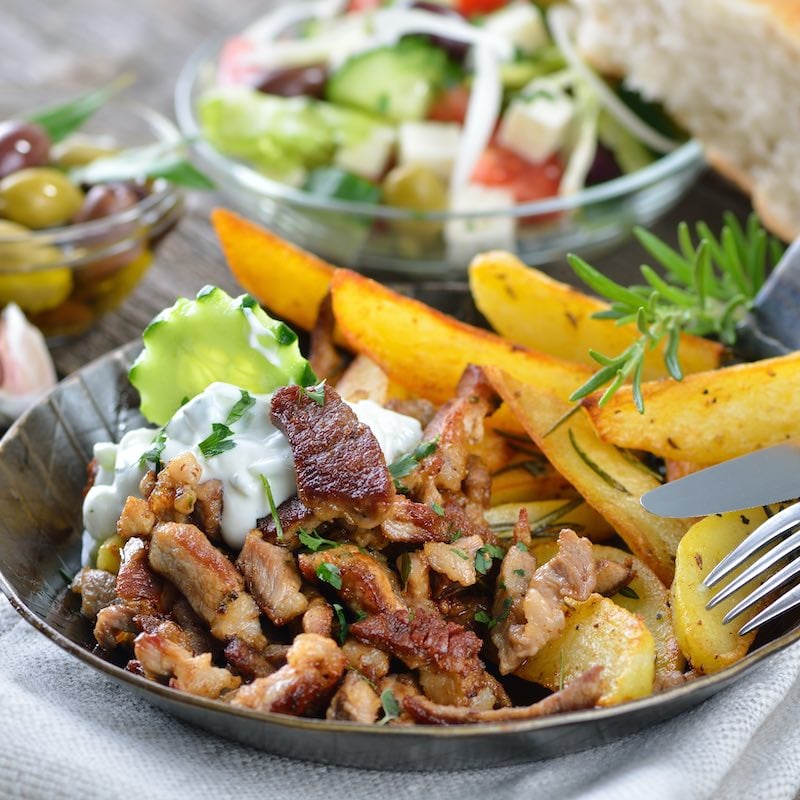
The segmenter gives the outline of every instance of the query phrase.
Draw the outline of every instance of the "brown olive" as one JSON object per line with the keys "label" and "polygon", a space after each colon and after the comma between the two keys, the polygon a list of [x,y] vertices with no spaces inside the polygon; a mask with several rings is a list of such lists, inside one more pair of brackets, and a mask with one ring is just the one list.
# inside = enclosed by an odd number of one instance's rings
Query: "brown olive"
{"label": "brown olive", "polygon": [[255,88],[261,92],[286,97],[305,96],[323,98],[326,81],[328,77],[326,67],[321,64],[300,67],[292,67],[271,69],[264,73],[256,83]]}
{"label": "brown olive", "polygon": [[28,167],[33,167],[47,164],[49,160],[50,140],[46,132],[39,125],[21,121],[8,121],[0,123],[0,179],[12,173]]}
{"label": "brown olive", "polygon": [[87,193],[80,209],[72,218],[73,223],[81,223],[106,217],[122,212],[136,205],[139,201],[139,195],[135,187],[127,183],[96,184]]}

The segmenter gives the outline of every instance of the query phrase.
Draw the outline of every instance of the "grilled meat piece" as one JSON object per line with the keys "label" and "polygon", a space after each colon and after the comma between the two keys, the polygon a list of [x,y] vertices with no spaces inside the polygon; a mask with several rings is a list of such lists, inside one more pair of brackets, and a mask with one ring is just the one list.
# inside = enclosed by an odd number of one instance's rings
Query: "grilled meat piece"
{"label": "grilled meat piece", "polygon": [[427,560],[421,551],[416,551],[402,554],[397,560],[398,570],[405,581],[403,596],[410,607],[427,606],[432,606],[430,584],[430,567]]}
{"label": "grilled meat piece", "polygon": [[116,592],[121,599],[129,601],[147,601],[155,611],[165,611],[167,607],[163,580],[154,572],[149,563],[149,542],[141,538],[132,538],[127,541],[122,550],[120,567],[116,580]]}
{"label": "grilled meat piece", "polygon": [[194,655],[199,655],[205,652],[210,652],[215,648],[216,644],[203,622],[184,597],[179,597],[172,607],[170,613],[187,638],[188,645]]}
{"label": "grilled meat piece", "polygon": [[530,706],[497,708],[488,710],[442,704],[437,704],[425,697],[418,695],[403,697],[401,707],[418,723],[440,725],[475,723],[508,722],[532,719],[543,716],[594,707],[601,696],[603,690],[599,678],[603,667],[594,666],[576,678],[561,690]]}
{"label": "grilled meat piece", "polygon": [[202,469],[192,454],[187,452],[173,459],[159,472],[154,485],[148,496],[148,503],[157,520],[161,522],[184,522],[193,511],[196,500],[196,486],[202,474]]}
{"label": "grilled meat piece", "polygon": [[246,586],[261,610],[275,626],[282,626],[305,612],[308,607],[308,601],[300,590],[302,580],[293,556],[289,550],[263,541],[257,531],[251,531],[247,536],[236,565],[244,577]]}
{"label": "grilled meat piece", "polygon": [[112,652],[118,647],[129,647],[133,642],[136,635],[142,631],[137,621],[143,616],[152,615],[153,607],[149,602],[141,601],[124,601],[120,600],[100,610],[98,614],[94,629],[94,636],[100,647],[107,652]]}
{"label": "grilled meat piece", "polygon": [[263,652],[257,651],[238,639],[233,639],[226,646],[224,650],[225,659],[234,670],[248,681],[269,676],[275,672],[276,668]]}
{"label": "grilled meat piece", "polygon": [[367,680],[356,672],[349,671],[332,699],[325,717],[330,720],[343,720],[370,724],[376,721],[381,710],[381,701],[378,695]]}
{"label": "grilled meat piece", "polygon": [[533,572],[535,562],[531,556],[514,546],[510,548],[503,562],[498,583],[499,589],[495,597],[493,617],[502,621],[491,631],[491,638],[498,651],[501,675],[511,673],[527,658],[531,657],[563,630],[565,624],[564,599],[586,600],[595,588],[595,565],[590,542],[566,528],[559,534],[557,555]]}
{"label": "grilled meat piece", "polygon": [[221,527],[223,504],[223,486],[221,481],[217,479],[212,479],[198,484],[195,488],[196,500],[192,516],[192,522],[205,532],[210,540],[217,541],[221,539]]}
{"label": "grilled meat piece", "polygon": [[397,496],[393,502],[390,511],[380,527],[381,532],[385,538],[392,542],[407,544],[422,544],[426,542],[446,542],[450,541],[452,534],[451,528],[444,516],[439,514],[429,505],[413,501],[405,497]]}
{"label": "grilled meat piece", "polygon": [[467,474],[469,447],[479,442],[483,437],[483,420],[499,406],[499,400],[494,390],[479,367],[468,365],[457,386],[456,397],[442,406],[425,430],[423,437],[426,442],[439,438],[437,450],[430,458],[441,457],[441,466],[435,480],[437,488],[458,492]]}
{"label": "grilled meat piece", "polygon": [[434,702],[438,703],[486,710],[498,707],[510,706],[511,702],[505,690],[499,682],[485,670],[482,663],[478,661],[465,664],[465,668],[460,671],[443,671],[433,668],[421,668],[419,672],[419,680],[425,695]]}
{"label": "grilled meat piece", "polygon": [[385,404],[386,408],[416,419],[419,421],[423,429],[429,425],[435,416],[437,410],[435,405],[428,400],[423,398],[412,398],[410,399],[391,399]]}
{"label": "grilled meat piece", "polygon": [[147,501],[130,495],[126,500],[116,526],[117,533],[122,539],[127,540],[133,538],[149,538],[156,523],[156,518]]}
{"label": "grilled meat piece", "polygon": [[297,477],[299,499],[322,520],[342,518],[355,525],[366,528],[376,527],[386,517],[395,495],[394,486],[377,439],[368,427],[360,422],[350,407],[346,405],[332,388],[326,385],[322,387],[323,401],[321,405],[299,386],[287,386],[275,391],[271,405],[272,422],[287,436],[292,450]]}
{"label": "grilled meat piece", "polygon": [[81,595],[81,614],[88,619],[95,620],[100,611],[111,604],[116,598],[116,577],[111,573],[101,570],[84,567],[75,576],[70,585],[71,592]]}
{"label": "grilled meat piece", "polygon": [[257,519],[257,527],[266,541],[290,549],[297,549],[301,544],[298,536],[301,529],[308,532],[312,531],[324,521],[320,518],[298,498],[294,497],[283,502],[277,509],[282,531],[282,538],[278,537],[277,527],[272,515]]}
{"label": "grilled meat piece", "polygon": [[598,559],[595,564],[596,578],[595,592],[610,597],[629,584],[635,575],[632,559],[628,558],[625,564],[607,559]]}
{"label": "grilled meat piece", "polygon": [[470,453],[467,457],[467,470],[463,485],[463,492],[467,499],[478,507],[484,509],[489,508],[491,501],[491,484],[492,480],[490,472],[480,456]]}
{"label": "grilled meat piece", "polygon": [[343,360],[334,343],[333,339],[335,323],[332,304],[332,296],[330,290],[322,300],[319,306],[315,323],[310,333],[309,361],[312,369],[319,379],[324,379],[333,382],[343,369]]}
{"label": "grilled meat piece", "polygon": [[398,719],[389,721],[388,725],[404,725],[413,724],[413,719],[404,709],[403,700],[408,697],[421,696],[421,689],[418,683],[412,675],[408,674],[391,674],[382,679],[378,685],[378,689],[381,694],[388,689],[397,701],[400,709],[400,714]]}
{"label": "grilled meat piece", "polygon": [[390,665],[389,655],[378,649],[362,643],[349,637],[342,646],[342,651],[345,656],[349,668],[359,673],[369,680],[376,684],[388,674]]}
{"label": "grilled meat piece", "polygon": [[306,588],[304,593],[308,600],[308,607],[302,618],[301,626],[303,633],[311,633],[332,638],[334,612],[330,603],[315,590]]}
{"label": "grilled meat piece", "polygon": [[346,660],[340,649],[332,639],[312,634],[300,634],[295,639],[287,654],[287,664],[269,677],[260,678],[241,688],[233,695],[231,702],[234,706],[301,716],[313,713],[320,707],[324,707],[340,680],[345,670]]}
{"label": "grilled meat piece", "polygon": [[299,555],[300,570],[306,580],[313,581],[319,580],[318,570],[337,570],[341,580],[340,596],[355,610],[372,614],[405,609],[405,603],[400,597],[396,579],[394,575],[385,564],[369,554],[363,553],[355,545],[345,544],[331,549]]}
{"label": "grilled meat piece", "polygon": [[149,554],[150,565],[156,572],[172,581],[186,598],[196,613],[210,625],[212,636],[223,641],[236,637],[258,650],[264,648],[267,642],[261,630],[258,607],[252,597],[245,592],[243,578],[227,558],[211,544],[204,534],[193,525],[167,522],[158,524],[153,532]]}
{"label": "grilled meat piece", "polygon": [[237,688],[242,681],[226,669],[212,666],[210,652],[194,656],[190,650],[160,632],[156,631],[151,633],[143,633],[136,637],[134,644],[134,652],[146,677],[153,679],[168,678],[171,687],[196,695],[215,699],[225,692]]}
{"label": "grilled meat piece", "polygon": [[436,542],[429,542],[424,545],[423,552],[432,570],[446,576],[449,580],[466,587],[474,585],[477,579],[475,556],[478,550],[484,546],[484,541],[478,536],[463,537],[451,544],[447,544]]}

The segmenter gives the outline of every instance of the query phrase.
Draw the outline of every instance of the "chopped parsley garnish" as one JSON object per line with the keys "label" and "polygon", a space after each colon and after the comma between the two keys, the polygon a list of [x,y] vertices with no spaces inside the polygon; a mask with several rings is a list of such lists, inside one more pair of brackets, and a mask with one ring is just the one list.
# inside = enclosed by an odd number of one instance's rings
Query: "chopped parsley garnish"
{"label": "chopped parsley garnish", "polygon": [[301,528],[298,535],[299,540],[303,545],[313,552],[330,548],[337,547],[339,543],[325,538],[314,532],[308,532]]}
{"label": "chopped parsley garnish", "polygon": [[334,610],[339,626],[338,636],[339,642],[343,645],[347,637],[349,626],[346,619],[343,607],[338,603],[333,603],[332,606]]}
{"label": "chopped parsley garnish", "polygon": [[325,400],[325,380],[323,379],[320,383],[315,386],[305,388],[300,386],[300,391],[319,406],[324,406]]}
{"label": "chopped parsley garnish", "polygon": [[379,720],[379,724],[385,724],[392,720],[397,719],[400,714],[400,709],[398,701],[390,689],[385,689],[380,696],[381,704],[385,715]]}
{"label": "chopped parsley garnish", "polygon": [[432,509],[438,516],[444,516],[444,510],[441,504],[434,502],[430,504]]}
{"label": "chopped parsley garnish", "polygon": [[399,563],[399,571],[403,586],[404,589],[407,584],[411,569],[411,561],[409,553],[404,553],[400,556]]}
{"label": "chopped parsley garnish", "polygon": [[506,598],[503,602],[502,609],[499,615],[495,618],[491,617],[487,612],[481,610],[475,613],[473,619],[478,622],[484,624],[490,629],[506,620],[510,612],[513,602],[510,598]]}
{"label": "chopped parsley garnish", "polygon": [[477,572],[486,575],[492,566],[492,558],[502,559],[505,553],[502,548],[491,544],[486,544],[479,549],[475,556],[475,567]]}
{"label": "chopped parsley garnish", "polygon": [[452,550],[458,557],[464,560],[468,560],[469,557],[465,551],[459,548],[453,547]]}
{"label": "chopped parsley garnish", "polygon": [[452,534],[450,540],[451,543],[455,542],[462,538],[463,534],[461,530],[460,529],[456,529]]}
{"label": "chopped parsley garnish", "polygon": [[626,586],[621,588],[617,593],[627,598],[639,600],[640,598],[636,591],[630,586]]}
{"label": "chopped parsley garnish", "polygon": [[143,468],[147,468],[148,463],[152,463],[155,471],[160,471],[161,465],[161,456],[165,447],[167,438],[165,430],[162,428],[153,440],[150,449],[145,452],[141,457],[138,464]]}
{"label": "chopped parsley garnish", "polygon": [[403,488],[398,480],[408,475],[415,469],[419,462],[433,453],[436,449],[438,445],[438,436],[437,440],[420,443],[412,452],[405,455],[389,465],[388,469],[394,480],[396,489],[400,490]]}
{"label": "chopped parsley garnish", "polygon": [[526,573],[527,572],[523,569],[516,569],[512,572],[516,575],[521,577],[525,577]]}
{"label": "chopped parsley garnish", "polygon": [[265,475],[260,475],[276,530],[276,536],[279,541],[283,541],[284,534],[276,505],[269,481]]}
{"label": "chopped parsley garnish", "polygon": [[207,438],[200,442],[198,446],[203,456],[207,458],[211,458],[234,448],[236,444],[232,440],[234,433],[227,425],[220,423],[212,423],[212,433]]}
{"label": "chopped parsley garnish", "polygon": [[522,552],[528,552],[528,546],[522,541],[518,541],[516,544],[517,549],[521,551]]}
{"label": "chopped parsley garnish", "polygon": [[335,589],[340,590],[342,586],[342,579],[339,567],[329,562],[323,562],[316,568],[315,573],[320,580],[327,583]]}
{"label": "chopped parsley garnish", "polygon": [[274,329],[275,338],[278,344],[282,346],[293,344],[297,339],[297,334],[289,327],[280,321]]}
{"label": "chopped parsley garnish", "polygon": [[241,396],[231,409],[226,420],[225,424],[229,426],[240,420],[245,413],[255,404],[255,399],[245,390],[241,390]]}

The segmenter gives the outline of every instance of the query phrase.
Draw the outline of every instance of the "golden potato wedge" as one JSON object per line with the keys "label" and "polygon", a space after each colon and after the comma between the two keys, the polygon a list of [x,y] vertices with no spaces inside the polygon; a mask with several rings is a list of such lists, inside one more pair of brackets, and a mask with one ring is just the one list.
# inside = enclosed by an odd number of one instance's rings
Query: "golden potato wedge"
{"label": "golden potato wedge", "polygon": [[527,510],[530,529],[532,537],[556,537],[562,528],[569,528],[594,542],[607,540],[615,534],[609,523],[581,498],[573,499],[553,499],[519,503],[514,502],[492,507],[485,512],[484,516],[491,530],[501,539],[510,537],[519,515],[519,510],[523,507]]}
{"label": "golden potato wedge", "polygon": [[535,656],[523,664],[515,673],[518,677],[538,683],[556,691],[593,665],[603,665],[603,670],[600,679],[604,688],[598,705],[609,706],[649,695],[653,691],[655,648],[653,636],[640,618],[600,595],[593,594],[584,602],[568,602],[567,623],[562,634],[548,644]]}
{"label": "golden potato wedge", "polygon": [[[660,680],[668,680],[685,669],[685,658],[678,644],[673,624],[669,592],[654,573],[640,559],[620,549],[593,543],[593,552],[596,559],[605,559],[625,564],[630,558],[635,575],[626,589],[610,598],[613,602],[642,618],[653,637],[655,648],[655,677],[657,685]],[[558,551],[557,541],[537,543],[530,549],[539,564],[543,563],[555,556]]]}
{"label": "golden potato wedge", "polygon": [[328,291],[335,267],[284,240],[260,226],[226,209],[216,208],[211,213],[211,221],[231,271],[241,286],[269,311],[288,323],[309,332],[315,323],[319,306]]}
{"label": "golden potato wedge", "polygon": [[660,485],[658,478],[633,457],[600,440],[586,415],[580,410],[553,429],[554,425],[570,411],[570,405],[548,391],[523,383],[499,369],[487,366],[486,373],[495,389],[514,412],[525,429],[551,463],[612,526],[636,555],[655,572],[665,585],[670,585],[674,571],[674,560],[679,541],[689,526],[686,521],[657,517],[644,510],[639,501],[642,494]]}
{"label": "golden potato wedge", "polygon": [[491,505],[495,506],[510,503],[520,503],[543,500],[576,498],[578,494],[572,485],[548,463],[541,471],[538,467],[535,474],[524,466],[518,467],[510,465],[492,476],[491,495]]}
{"label": "golden potato wedge", "polygon": [[[635,325],[618,326],[606,320],[591,319],[593,314],[608,309],[607,304],[526,265],[510,252],[495,251],[477,255],[469,267],[470,288],[477,307],[500,335],[520,344],[563,359],[597,367],[589,355],[590,348],[609,355],[616,355],[632,344],[639,335]],[[681,364],[686,374],[716,369],[725,351],[722,345],[703,338],[685,335],[681,340]],[[650,380],[667,376],[662,347],[649,353],[645,359],[644,378]]]}
{"label": "golden potato wedge", "polygon": [[621,388],[604,407],[600,407],[598,394],[585,398],[584,404],[602,440],[624,447],[642,449],[669,459],[690,461],[705,465],[717,463],[800,436],[800,351],[786,356],[728,367],[717,371],[686,376],[682,381],[666,380],[642,384],[645,414],[637,412],[629,386]]}
{"label": "golden potato wedge", "polygon": [[338,327],[348,346],[356,352],[366,355],[383,368],[391,378],[407,388],[413,394],[440,404],[450,399],[466,366],[471,363],[498,365],[520,379],[529,381],[555,392],[559,397],[566,398],[591,375],[591,369],[531,351],[503,340],[494,334],[457,321],[415,300],[404,297],[377,283],[347,270],[336,270],[332,280],[333,307]]}
{"label": "golden potato wedge", "polygon": [[[730,624],[722,625],[722,619],[729,610],[756,588],[760,581],[753,581],[710,610],[704,606],[720,587],[709,589],[702,585],[703,580],[713,567],[751,532],[768,518],[768,512],[778,511],[782,506],[769,509],[761,508],[710,516],[694,524],[681,541],[677,552],[675,579],[672,586],[672,605],[675,629],[679,645],[694,669],[705,674],[715,673],[741,659],[747,652],[756,635],[756,631],[740,637],[738,629],[764,606],[757,604],[745,611]],[[741,572],[741,568],[730,575],[734,577]]]}

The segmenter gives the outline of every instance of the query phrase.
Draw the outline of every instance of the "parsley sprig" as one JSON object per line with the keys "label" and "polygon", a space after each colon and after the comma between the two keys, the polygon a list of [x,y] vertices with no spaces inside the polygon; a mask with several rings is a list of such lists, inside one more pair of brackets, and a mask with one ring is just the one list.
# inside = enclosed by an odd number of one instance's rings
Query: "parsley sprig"
{"label": "parsley sprig", "polygon": [[419,463],[434,452],[438,445],[438,436],[435,440],[421,443],[411,452],[404,455],[389,465],[388,469],[395,483],[395,488],[400,492],[403,488],[400,479],[409,475],[416,468]]}
{"label": "parsley sprig", "polygon": [[627,380],[632,379],[633,399],[640,414],[645,410],[641,387],[645,355],[665,341],[664,361],[670,375],[678,381],[684,377],[679,358],[680,337],[683,333],[715,337],[728,346],[735,343],[737,325],[751,307],[768,271],[777,263],[783,253],[783,246],[762,228],[758,219],[753,214],[743,228],[733,214],[727,213],[719,237],[703,222],[696,225],[696,242],[688,225],[682,222],[678,229],[679,250],[675,250],[646,230],[637,228],[635,234],[640,243],[663,269],[663,277],[647,264],[640,268],[645,285],[625,287],[609,278],[577,256],[567,256],[570,265],[578,277],[597,293],[612,302],[610,308],[596,314],[593,318],[613,320],[618,325],[636,324],[639,337],[621,353],[611,357],[590,349],[590,356],[601,368],[569,398],[577,401],[606,386],[599,403],[603,406]]}

